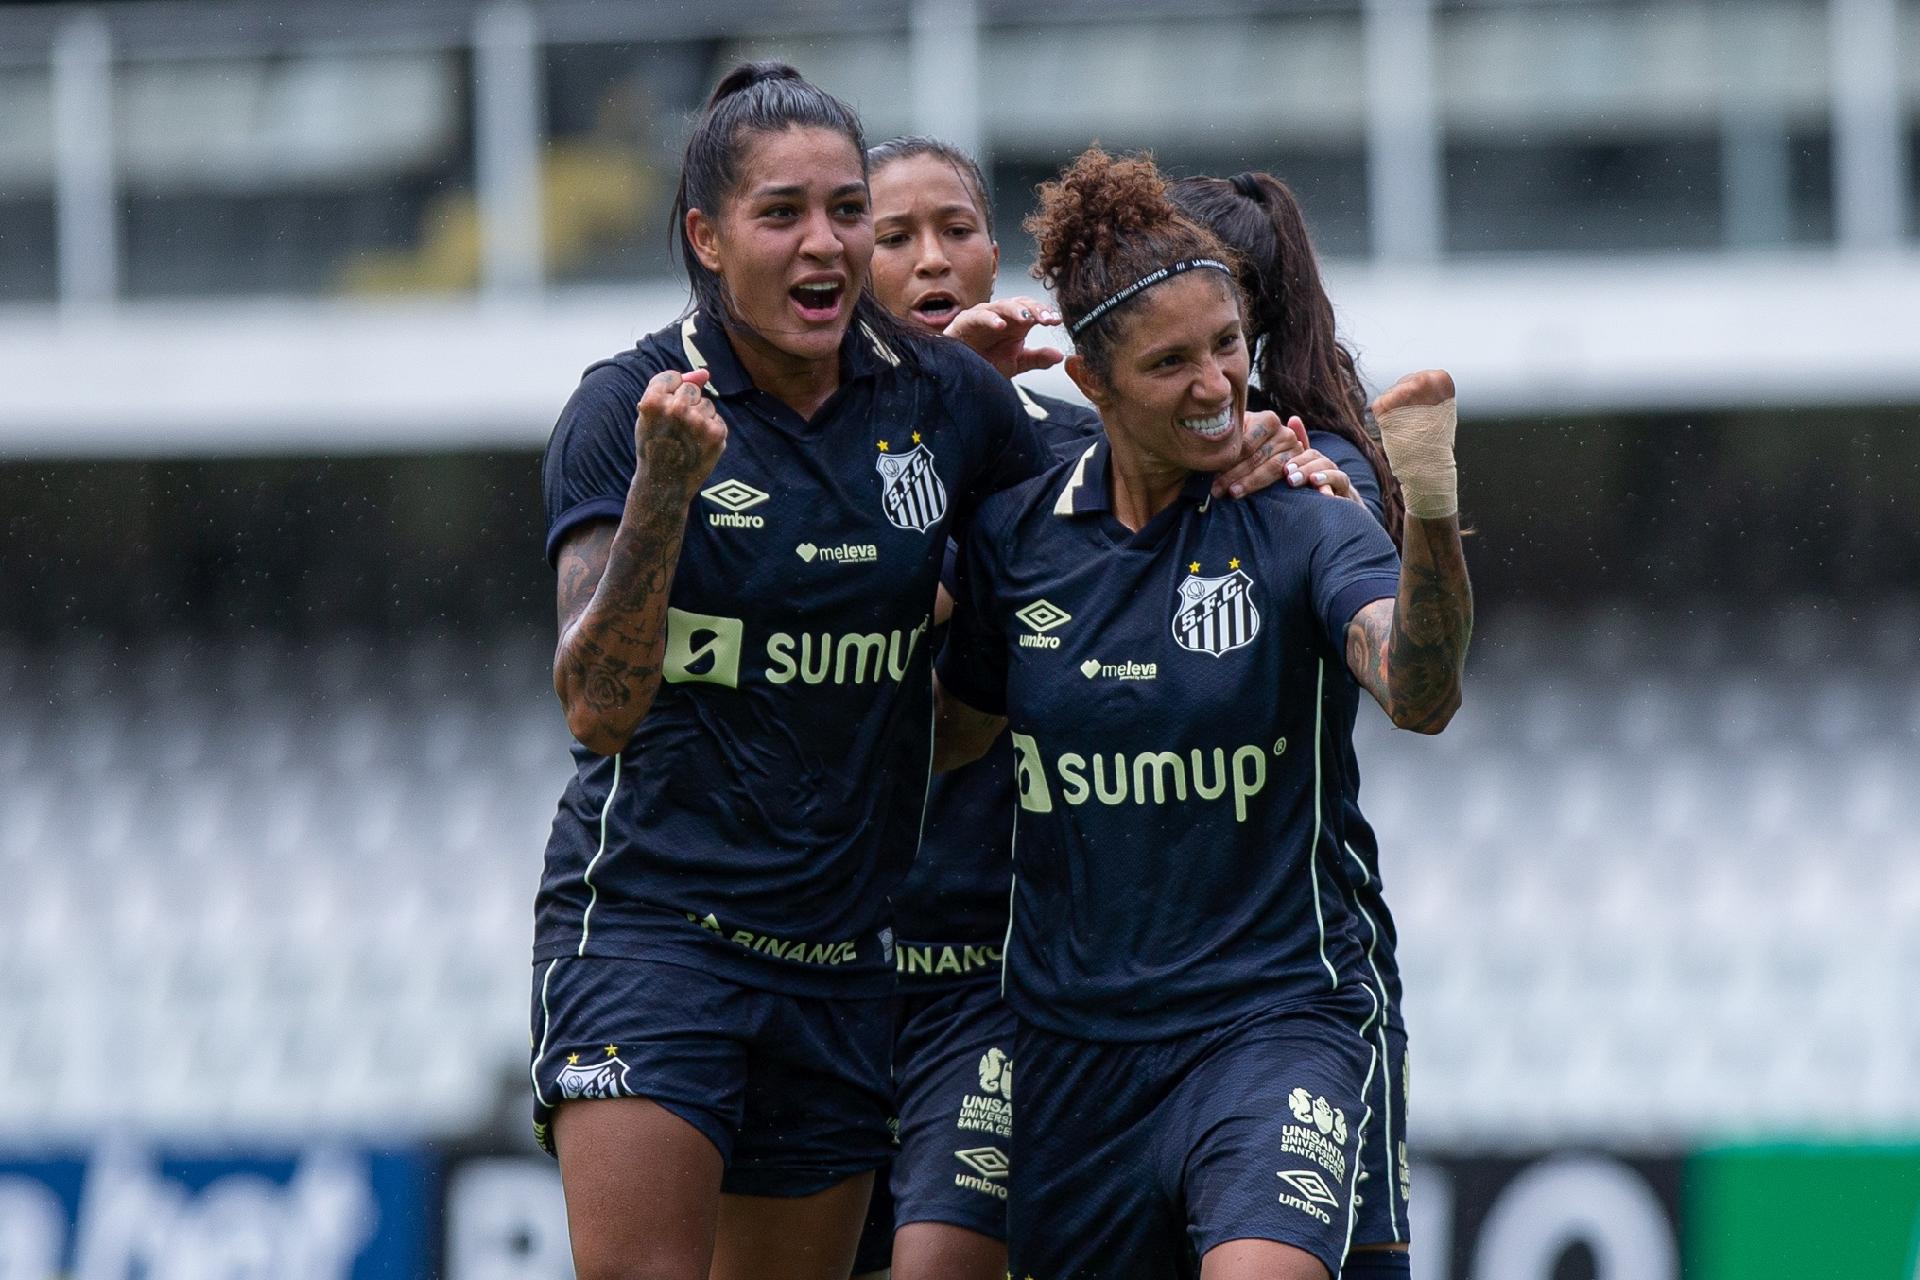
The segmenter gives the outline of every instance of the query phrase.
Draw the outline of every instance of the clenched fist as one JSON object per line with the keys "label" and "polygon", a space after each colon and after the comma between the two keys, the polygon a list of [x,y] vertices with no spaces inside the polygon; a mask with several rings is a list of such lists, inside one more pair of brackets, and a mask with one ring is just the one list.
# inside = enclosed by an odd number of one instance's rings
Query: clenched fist
{"label": "clenched fist", "polygon": [[652,377],[637,408],[636,433],[636,481],[665,496],[689,502],[726,449],[728,430],[713,404],[702,393],[711,375],[705,369],[683,374],[669,369]]}
{"label": "clenched fist", "polygon": [[1405,376],[1375,400],[1372,407],[1380,428],[1382,444],[1402,489],[1408,515],[1423,519],[1443,519],[1458,514],[1458,482],[1454,454],[1456,423],[1455,388],[1451,376],[1443,370],[1429,370]]}

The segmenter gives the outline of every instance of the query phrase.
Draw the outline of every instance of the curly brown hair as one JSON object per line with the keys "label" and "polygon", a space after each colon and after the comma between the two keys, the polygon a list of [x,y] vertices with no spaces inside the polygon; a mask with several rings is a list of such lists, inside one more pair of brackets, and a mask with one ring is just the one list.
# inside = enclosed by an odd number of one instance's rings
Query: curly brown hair
{"label": "curly brown hair", "polygon": [[[1237,260],[1215,234],[1182,212],[1169,198],[1168,187],[1149,153],[1115,158],[1096,144],[1080,155],[1057,178],[1038,187],[1039,208],[1022,223],[1036,241],[1038,256],[1032,272],[1052,292],[1069,327],[1123,288],[1168,265],[1191,258],[1215,258],[1237,267]],[[1108,376],[1114,343],[1125,331],[1124,319],[1138,299],[1130,300],[1075,337],[1076,350],[1098,376]]]}

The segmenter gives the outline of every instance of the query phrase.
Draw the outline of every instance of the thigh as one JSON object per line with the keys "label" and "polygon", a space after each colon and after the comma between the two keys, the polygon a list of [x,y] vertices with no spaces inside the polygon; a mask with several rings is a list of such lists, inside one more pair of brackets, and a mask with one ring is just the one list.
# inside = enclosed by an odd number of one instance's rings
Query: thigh
{"label": "thigh", "polygon": [[[892,1157],[891,1018],[888,998],[840,999],[757,993],[759,1012],[749,1050],[742,1113],[723,1187],[728,1193],[748,1197],[795,1199],[810,1198],[884,1165]],[[864,1217],[867,1202],[863,1191],[858,1209]]]}
{"label": "thigh", "polygon": [[1105,1045],[1054,1037],[1023,1026],[1015,1040],[1020,1071],[1020,1122],[1014,1133],[1008,1219],[1009,1272],[1013,1275],[1059,1280],[1159,1280],[1181,1273],[1190,1254],[1168,1172],[1155,1156],[1154,1129],[1159,1104],[1166,1097],[1172,1076],[1161,1054],[1136,1046]]}
{"label": "thigh", "polygon": [[856,1280],[866,1277],[884,1276],[891,1266],[894,1237],[894,1215],[887,1167],[876,1170],[865,1221],[856,1251],[853,1273]]}
{"label": "thigh", "polygon": [[1360,1150],[1361,1175],[1358,1186],[1354,1249],[1409,1242],[1410,1226],[1407,1214],[1410,1190],[1410,1170],[1406,1145],[1408,1086],[1405,1031],[1383,1025],[1374,1028],[1369,1037],[1380,1056],[1380,1068],[1375,1072],[1367,1101],[1371,1114]]}
{"label": "thigh", "polygon": [[552,1133],[559,1161],[576,1276],[584,1280],[705,1280],[713,1254],[723,1165],[719,1150],[697,1129],[653,1102],[636,1098],[576,1100],[558,1109]]}
{"label": "thigh", "polygon": [[847,1280],[852,1269],[874,1175],[870,1170],[804,1196],[766,1196],[730,1194],[722,1195],[710,1280]]}
{"label": "thigh", "polygon": [[998,1241],[1005,1241],[1010,1150],[1013,1127],[1013,1017],[993,986],[957,989],[913,1008],[896,1041],[895,1073],[900,1145],[891,1176],[896,1228],[914,1223],[947,1224]]}
{"label": "thigh", "polygon": [[[1359,1149],[1367,1128],[1366,1094],[1379,1057],[1357,1028],[1334,1018],[1294,1013],[1229,1027],[1183,1080],[1170,1103],[1166,1140],[1178,1144],[1183,1154],[1183,1190],[1188,1230],[1195,1254],[1204,1259],[1228,1241],[1274,1242],[1309,1254],[1330,1273],[1337,1273],[1351,1240]],[[1225,1256],[1267,1252],[1246,1244]]]}
{"label": "thigh", "polygon": [[902,1225],[895,1235],[892,1262],[892,1280],[1005,1280],[1009,1255],[1001,1238],[942,1222],[921,1221]]}

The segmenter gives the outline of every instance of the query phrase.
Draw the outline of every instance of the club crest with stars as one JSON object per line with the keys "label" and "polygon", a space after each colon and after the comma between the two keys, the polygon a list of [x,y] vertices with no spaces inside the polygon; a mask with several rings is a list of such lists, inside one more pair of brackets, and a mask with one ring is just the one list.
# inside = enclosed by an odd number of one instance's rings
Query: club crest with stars
{"label": "club crest with stars", "polygon": [[876,469],[881,478],[883,511],[892,524],[903,529],[924,532],[944,515],[947,507],[947,495],[936,469],[934,457],[917,431],[912,433],[910,447],[901,452],[888,440],[877,440]]}
{"label": "club crest with stars", "polygon": [[602,1058],[595,1059],[578,1052],[571,1053],[557,1080],[562,1096],[567,1099],[605,1099],[632,1095],[628,1080],[629,1068],[619,1056],[618,1045],[607,1044]]}
{"label": "club crest with stars", "polygon": [[1189,563],[1189,574],[1177,588],[1172,630],[1177,645],[1190,651],[1218,656],[1250,644],[1259,632],[1261,619],[1252,597],[1253,582],[1236,556],[1229,561],[1227,575],[1214,577],[1202,576],[1200,561]]}

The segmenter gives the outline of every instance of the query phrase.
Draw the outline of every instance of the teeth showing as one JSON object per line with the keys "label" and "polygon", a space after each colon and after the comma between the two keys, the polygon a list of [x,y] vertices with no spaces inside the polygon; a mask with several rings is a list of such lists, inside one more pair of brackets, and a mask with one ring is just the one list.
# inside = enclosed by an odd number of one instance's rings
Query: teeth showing
{"label": "teeth showing", "polygon": [[809,283],[795,286],[795,292],[806,296],[809,300],[828,301],[839,292],[840,285],[836,283]]}
{"label": "teeth showing", "polygon": [[1208,439],[1217,439],[1223,437],[1231,430],[1234,420],[1231,405],[1214,415],[1201,418],[1185,418],[1178,421],[1182,428]]}

